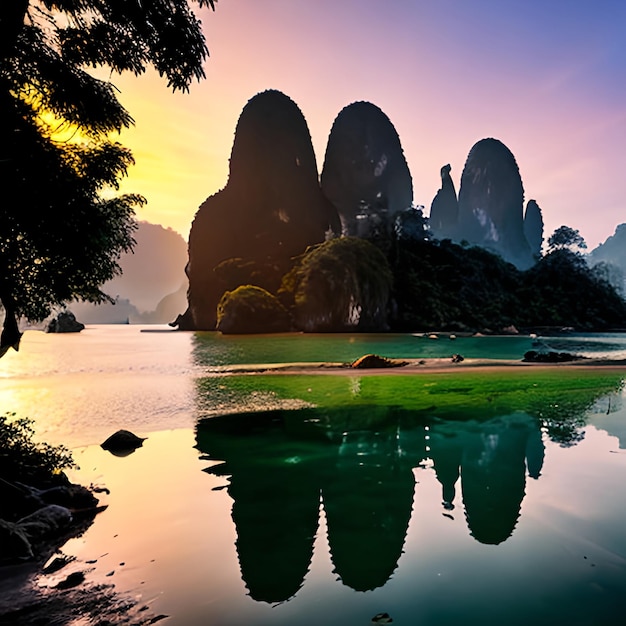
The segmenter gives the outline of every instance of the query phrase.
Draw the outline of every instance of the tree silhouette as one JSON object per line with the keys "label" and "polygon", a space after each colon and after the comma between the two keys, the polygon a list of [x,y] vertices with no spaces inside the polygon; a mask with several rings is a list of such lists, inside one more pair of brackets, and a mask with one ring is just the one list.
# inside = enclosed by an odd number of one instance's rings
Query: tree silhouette
{"label": "tree silhouette", "polygon": [[[131,153],[120,144],[109,139],[109,135],[133,124],[133,119],[117,99],[114,85],[90,75],[86,69],[104,66],[117,73],[130,71],[139,76],[149,65],[155,68],[173,90],[187,91],[192,80],[204,78],[202,63],[208,54],[200,23],[185,0],[162,0],[115,2],[108,0],[11,0],[0,5],[0,181],[4,196],[0,220],[0,301],[6,313],[0,343],[0,356],[10,347],[19,348],[20,335],[17,320],[22,316],[35,321],[43,320],[54,307],[78,299],[99,303],[110,299],[99,287],[121,271],[117,262],[121,253],[133,249],[134,208],[146,201],[136,194],[114,195],[133,160]],[[199,7],[214,7],[216,0],[195,0]]]}
{"label": "tree silhouette", "polygon": [[551,252],[555,250],[576,248],[577,250],[586,249],[587,245],[579,231],[568,226],[562,225],[554,231],[554,232],[548,239],[548,250]]}

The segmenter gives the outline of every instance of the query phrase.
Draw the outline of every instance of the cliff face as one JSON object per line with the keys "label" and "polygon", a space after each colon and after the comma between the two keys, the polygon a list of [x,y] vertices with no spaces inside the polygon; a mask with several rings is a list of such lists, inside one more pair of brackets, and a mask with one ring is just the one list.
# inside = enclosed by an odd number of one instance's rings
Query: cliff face
{"label": "cliff face", "polygon": [[437,239],[454,238],[458,223],[458,201],[454,184],[450,176],[451,167],[448,163],[440,169],[442,183],[441,188],[437,193],[431,205],[429,221],[431,230],[433,234]]}
{"label": "cliff face", "polygon": [[332,205],[324,197],[319,186],[317,165],[307,124],[297,105],[280,91],[269,90],[254,96],[244,108],[238,122],[231,157],[228,183],[223,190],[207,199],[199,208],[192,225],[189,241],[189,260],[186,270],[189,278],[188,311],[179,321],[180,328],[190,329],[214,329],[216,322],[216,308],[226,286],[214,268],[228,259],[240,258],[239,267],[247,266],[258,275],[255,284],[263,286],[276,284],[289,266],[292,257],[303,252],[307,246],[324,241],[327,230],[339,231],[339,219]]}
{"label": "cliff face", "polygon": [[529,200],[527,204],[524,219],[524,233],[530,247],[532,255],[536,259],[540,259],[543,240],[544,225],[541,210],[535,200]]}
{"label": "cliff face", "polygon": [[356,102],[344,108],[335,119],[329,137],[321,179],[322,190],[338,211],[344,236],[367,236],[365,223],[373,221],[367,218],[377,217],[387,224],[391,224],[395,214],[411,206],[413,196],[412,179],[405,159],[397,132],[388,117],[376,106],[368,102]]}
{"label": "cliff face", "polygon": [[505,145],[496,139],[488,138],[477,142],[470,151],[463,171],[459,193],[459,219],[456,239],[485,247],[498,253],[506,260],[523,269],[530,267],[533,263],[531,250],[524,233],[523,212],[524,191],[518,167],[513,155]]}

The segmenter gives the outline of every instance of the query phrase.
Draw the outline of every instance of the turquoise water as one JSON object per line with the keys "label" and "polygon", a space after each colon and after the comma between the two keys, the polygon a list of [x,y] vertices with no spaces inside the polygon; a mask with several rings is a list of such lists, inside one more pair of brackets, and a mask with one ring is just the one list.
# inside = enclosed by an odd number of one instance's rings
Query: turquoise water
{"label": "turquoise water", "polygon": [[527,336],[493,337],[458,337],[452,341],[446,334],[435,340],[423,335],[399,334],[292,334],[265,336],[225,336],[218,333],[196,333],[193,342],[194,359],[198,364],[210,367],[249,364],[263,364],[297,362],[350,362],[365,354],[373,353],[390,358],[418,359],[425,358],[448,358],[457,352],[468,358],[521,359],[526,351],[532,349],[533,340]]}
{"label": "turquoise water", "polygon": [[[395,624],[434,626],[464,624],[618,624],[623,620],[626,589],[626,410],[622,371],[508,369],[498,374],[464,370],[452,373],[379,376],[343,370],[315,375],[273,374],[232,375],[227,366],[287,362],[347,361],[369,351],[397,358],[446,357],[448,349],[472,357],[519,358],[536,339],[526,337],[431,339],[411,335],[223,337],[215,333],[182,333],[127,327],[93,327],[71,338],[27,333],[20,353],[0,359],[0,400],[7,409],[35,418],[38,434],[51,441],[71,444],[80,467],[75,480],[107,486],[112,493],[102,501],[109,505],[82,537],[67,542],[62,551],[77,558],[59,575],[41,578],[39,584],[54,584],[73,569],[86,572],[88,582],[114,583],[117,591],[148,605],[152,613],[169,615],[171,625],[367,625],[376,615],[387,611]],[[591,355],[624,350],[624,335],[536,338],[557,345],[581,345]],[[95,445],[118,428],[129,428],[148,440],[129,457],[114,457]]]}

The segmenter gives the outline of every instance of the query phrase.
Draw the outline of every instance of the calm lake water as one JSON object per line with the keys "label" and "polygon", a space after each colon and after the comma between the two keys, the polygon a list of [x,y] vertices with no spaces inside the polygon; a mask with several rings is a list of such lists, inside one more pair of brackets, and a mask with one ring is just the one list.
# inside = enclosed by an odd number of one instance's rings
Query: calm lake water
{"label": "calm lake water", "polygon": [[[600,371],[516,369],[497,374],[465,370],[454,373],[380,376],[353,373],[309,375],[233,374],[242,365],[300,362],[345,362],[369,352],[400,358],[450,357],[519,359],[538,340],[557,350],[625,358],[626,335],[433,339],[410,335],[223,337],[214,333],[179,333],[157,327],[95,326],[73,336],[26,332],[20,352],[0,359],[0,400],[5,409],[35,419],[38,437],[73,447],[80,468],[71,478],[109,487],[108,507],[82,537],[70,541],[62,550],[78,559],[61,573],[39,579],[50,586],[74,569],[87,572],[87,580],[109,583],[179,625],[370,624],[374,616],[387,611],[395,624],[620,624],[626,611],[626,418],[622,373]],[[120,427],[149,438],[130,456],[116,458],[96,445]]]}

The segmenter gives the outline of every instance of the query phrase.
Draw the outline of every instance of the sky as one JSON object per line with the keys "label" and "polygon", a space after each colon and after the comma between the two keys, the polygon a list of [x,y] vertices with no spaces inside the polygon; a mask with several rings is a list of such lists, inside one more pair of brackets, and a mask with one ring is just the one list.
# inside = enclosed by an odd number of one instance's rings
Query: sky
{"label": "sky", "polygon": [[211,56],[205,64],[206,80],[193,84],[188,94],[172,93],[153,70],[139,77],[128,75],[110,77],[136,124],[117,138],[133,150],[136,161],[121,189],[145,195],[149,203],[137,213],[138,218],[173,228],[186,239],[198,205],[226,185],[234,132],[239,115],[249,99],[265,89],[280,89],[298,105],[308,122],[320,172],[332,122],[344,106],[364,99],[384,110],[398,132],[413,179],[414,202],[427,210],[440,185],[440,167],[450,162],[457,193],[466,156],[476,142],[488,136],[502,140],[517,158],[527,201],[535,198],[543,212],[546,238],[563,223],[580,231],[591,249],[614,233],[616,224],[626,222],[626,204],[622,183],[626,167],[626,2],[620,0],[244,0],[218,0],[216,11],[198,10]]}

